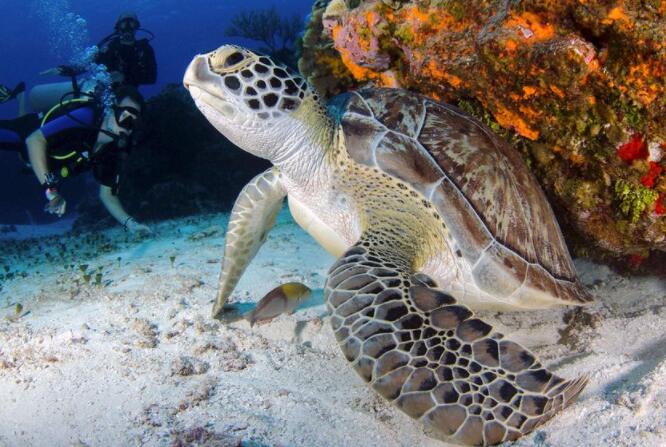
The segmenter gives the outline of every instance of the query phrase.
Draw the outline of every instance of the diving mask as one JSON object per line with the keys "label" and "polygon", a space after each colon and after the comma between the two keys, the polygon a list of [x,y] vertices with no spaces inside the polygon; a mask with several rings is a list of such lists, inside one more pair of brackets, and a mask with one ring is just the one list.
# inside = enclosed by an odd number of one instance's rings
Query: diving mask
{"label": "diving mask", "polygon": [[140,26],[139,22],[133,18],[129,17],[123,19],[116,24],[116,30],[120,32],[134,32],[138,30]]}

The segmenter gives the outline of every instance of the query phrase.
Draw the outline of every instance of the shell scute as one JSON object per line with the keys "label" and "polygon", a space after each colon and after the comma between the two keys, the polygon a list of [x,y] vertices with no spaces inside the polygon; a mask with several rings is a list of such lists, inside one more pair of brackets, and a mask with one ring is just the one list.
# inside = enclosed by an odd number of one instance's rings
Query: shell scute
{"label": "shell scute", "polygon": [[393,176],[411,184],[415,184],[424,182],[429,183],[436,183],[441,177],[441,172],[437,165],[432,161],[427,158],[420,156],[418,147],[414,145],[413,140],[408,138],[401,134],[394,132],[390,132],[379,142],[376,152],[376,158],[378,167],[387,173]]}
{"label": "shell scute", "polygon": [[426,112],[424,98],[418,95],[391,94],[391,90],[377,89],[371,89],[367,90],[363,90],[360,94],[363,98],[377,120],[389,129],[396,131],[412,138],[418,138],[424,117]]}
{"label": "shell scute", "polygon": [[[419,141],[436,160],[453,184],[461,190],[483,224],[504,245],[510,247],[530,263],[540,263],[558,276],[572,277],[574,273],[564,241],[557,226],[548,225],[547,221],[554,221],[554,216],[539,186],[531,176],[524,163],[513,149],[478,125],[469,126],[470,119],[453,109],[439,104],[428,103],[428,112]],[[555,250],[546,248],[546,240],[556,246]]]}
{"label": "shell scute", "polygon": [[348,100],[346,106],[347,112],[356,114],[368,117],[373,117],[373,113],[366,102],[364,101],[362,97],[356,94],[352,94]]}
{"label": "shell scute", "polygon": [[[577,280],[573,264],[553,212],[538,184],[517,152],[483,125],[454,107],[438,103],[413,93],[395,89],[368,89],[353,93],[342,112],[341,124],[347,150],[353,161],[376,168],[407,183],[426,197],[441,217],[467,264],[474,267],[474,279],[480,289],[493,295],[510,296],[517,302],[524,300],[527,308],[534,299],[546,303],[555,300],[578,302],[591,301],[591,296]],[[538,297],[531,297],[536,290]]]}
{"label": "shell scute", "polygon": [[373,119],[354,114],[346,114],[342,119],[342,124],[345,131],[345,138],[347,150],[351,158],[358,163],[368,166],[374,165],[373,157],[375,148],[380,138],[386,133],[386,129],[379,123]]}
{"label": "shell scute", "polygon": [[431,200],[437,210],[450,210],[444,218],[447,226],[454,235],[459,248],[467,261],[471,264],[475,264],[483,252],[484,248],[490,245],[494,240],[492,235],[476,216],[476,213],[459,189],[455,187],[449,179],[445,177],[433,192]]}

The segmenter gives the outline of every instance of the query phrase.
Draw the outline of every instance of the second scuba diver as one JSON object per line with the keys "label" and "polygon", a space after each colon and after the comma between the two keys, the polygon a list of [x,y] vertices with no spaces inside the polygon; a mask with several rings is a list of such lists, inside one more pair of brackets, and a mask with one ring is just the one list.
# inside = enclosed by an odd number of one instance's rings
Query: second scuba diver
{"label": "second scuba diver", "polygon": [[[136,88],[124,85],[114,91],[115,100],[111,107],[105,108],[95,99],[85,97],[62,101],[45,115],[20,112],[19,117],[13,120],[0,120],[0,150],[16,151],[32,169],[39,182],[44,188],[47,201],[45,211],[61,217],[66,211],[66,201],[60,193],[59,186],[62,180],[90,169],[99,184],[99,198],[110,214],[131,233],[151,233],[150,228],[138,222],[125,211],[117,195],[122,161],[126,158],[131,145],[131,137],[144,105],[143,98]],[[8,99],[16,96],[21,103],[26,99],[19,84],[13,91],[0,87],[0,95]],[[25,104],[19,104],[19,111],[25,111]]]}
{"label": "second scuba diver", "polygon": [[[123,85],[129,85],[138,88],[139,85],[154,84],[157,79],[157,66],[154,51],[149,41],[154,37],[150,31],[140,28],[139,18],[133,12],[126,12],[119,16],[114,26],[114,32],[98,43],[99,51],[95,57],[94,62],[105,66],[111,78],[113,88]],[[29,93],[30,108],[34,111],[46,111],[59,101],[62,95],[72,90],[72,86],[68,81],[48,84],[36,85]],[[71,65],[61,65],[42,72],[41,75],[60,75],[70,77],[74,77],[85,72],[86,67]],[[94,81],[86,81],[80,87],[83,92],[92,93],[96,86]],[[148,34],[148,38],[137,39],[135,34],[139,31]]]}
{"label": "second scuba diver", "polygon": [[[150,84],[155,84],[157,77],[157,69],[154,51],[147,38],[136,39],[136,34],[140,29],[140,23],[136,14],[128,12],[120,15],[117,20],[114,27],[115,32],[103,40],[98,44],[99,50],[95,62],[105,65],[110,74],[114,83],[135,86]],[[142,30],[152,35],[149,31]]]}

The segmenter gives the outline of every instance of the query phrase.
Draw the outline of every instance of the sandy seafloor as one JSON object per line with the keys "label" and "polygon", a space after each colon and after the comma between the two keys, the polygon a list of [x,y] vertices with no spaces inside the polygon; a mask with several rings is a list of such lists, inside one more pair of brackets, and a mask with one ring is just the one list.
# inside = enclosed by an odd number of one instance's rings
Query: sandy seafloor
{"label": "sandy seafloor", "polygon": [[[208,317],[216,289],[227,216],[219,215],[176,220],[157,224],[154,238],[133,241],[120,228],[75,238],[63,236],[23,242],[19,252],[2,248],[0,264],[8,265],[16,277],[4,281],[0,294],[0,446],[172,446],[187,445],[228,446],[440,446],[445,444],[424,436],[419,424],[384,402],[346,363],[333,336],[321,297],[327,270],[334,260],[292,222],[286,210],[234,294],[235,301],[256,301],[278,283],[300,280],[314,289],[320,303],[251,329],[244,320],[226,326]],[[567,309],[526,313],[482,314],[508,336],[532,349],[546,365],[567,378],[588,374],[591,381],[576,404],[514,446],[666,446],[666,280],[653,277],[621,277],[603,266],[576,261],[581,278],[599,300],[581,313]],[[57,260],[59,251],[77,252],[77,259]],[[90,275],[87,286],[81,264]],[[15,302],[24,306],[17,317]]]}

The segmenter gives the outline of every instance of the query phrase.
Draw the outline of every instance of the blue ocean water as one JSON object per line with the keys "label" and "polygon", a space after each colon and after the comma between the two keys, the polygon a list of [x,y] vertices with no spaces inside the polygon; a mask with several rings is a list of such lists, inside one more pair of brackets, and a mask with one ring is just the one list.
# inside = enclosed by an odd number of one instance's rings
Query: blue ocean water
{"label": "blue ocean water", "polygon": [[[119,14],[126,11],[133,11],[138,15],[142,27],[156,34],[151,44],[155,50],[158,64],[158,79],[155,85],[141,87],[142,93],[147,97],[154,95],[170,83],[179,83],[187,65],[195,54],[211,50],[224,43],[235,43],[253,47],[256,43],[226,36],[225,31],[233,17],[239,12],[276,7],[282,16],[299,15],[305,21],[314,0],[291,0],[287,1],[251,0],[244,1],[178,0],[0,0],[0,84],[11,87],[24,80],[29,88],[37,84],[62,81],[64,78],[40,76],[41,71],[67,62],[78,57],[88,47],[94,45],[113,31],[113,26]],[[0,151],[0,223],[27,223],[32,220],[40,222],[53,220],[43,213],[43,191],[31,173],[22,172],[16,154]],[[0,105],[0,119],[10,119],[16,115],[16,101]],[[86,176],[73,180],[74,189],[86,187]]]}

